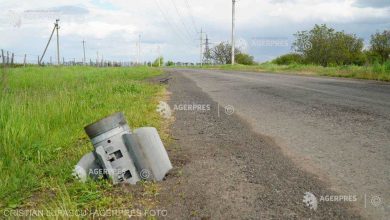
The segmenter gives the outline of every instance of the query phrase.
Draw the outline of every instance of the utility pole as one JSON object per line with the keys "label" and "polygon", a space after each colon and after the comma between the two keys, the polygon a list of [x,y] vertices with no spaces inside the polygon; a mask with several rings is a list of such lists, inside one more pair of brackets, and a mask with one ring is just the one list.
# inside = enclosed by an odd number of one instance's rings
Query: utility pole
{"label": "utility pole", "polygon": [[96,60],[96,66],[98,67],[99,53],[97,50],[96,55],[97,53]]}
{"label": "utility pole", "polygon": [[138,39],[137,55],[137,64],[139,65],[141,61],[140,59],[141,49],[141,34],[139,34]]}
{"label": "utility pole", "polygon": [[160,50],[160,46],[158,46],[158,65],[160,68],[161,64],[161,59]]}
{"label": "utility pole", "polygon": [[56,19],[55,28],[56,26],[57,41],[57,64],[60,65],[60,59],[59,44],[59,30],[58,32],[59,28],[59,24],[58,26],[59,19]]}
{"label": "utility pole", "polygon": [[5,60],[4,53],[3,49],[1,50],[2,56],[1,54],[2,58],[2,63],[4,67],[5,64]]}
{"label": "utility pole", "polygon": [[206,34],[205,45],[205,52],[206,58],[205,56],[206,60],[206,64],[209,64],[210,52],[209,43],[209,39],[207,35]]}
{"label": "utility pole", "polygon": [[201,27],[200,36],[200,66],[202,66],[203,62],[203,31]]}
{"label": "utility pole", "polygon": [[83,47],[83,65],[87,64],[86,63],[85,49],[85,42],[86,44],[85,40],[82,41]]}
{"label": "utility pole", "polygon": [[232,30],[231,37],[232,54],[231,61],[233,62],[230,64],[234,65],[235,63],[235,6],[236,0],[232,0]]}
{"label": "utility pole", "polygon": [[43,53],[39,60],[38,64],[41,64],[48,47],[53,36],[55,30],[57,29],[57,49],[58,65],[59,63],[59,41],[58,30],[59,26],[58,28],[58,23],[59,19],[56,19],[56,24],[55,22],[54,27],[51,34],[49,39],[47,43]]}
{"label": "utility pole", "polygon": [[137,66],[139,62],[138,57],[139,57],[138,52],[138,40],[135,44],[136,48],[136,58],[135,65]]}

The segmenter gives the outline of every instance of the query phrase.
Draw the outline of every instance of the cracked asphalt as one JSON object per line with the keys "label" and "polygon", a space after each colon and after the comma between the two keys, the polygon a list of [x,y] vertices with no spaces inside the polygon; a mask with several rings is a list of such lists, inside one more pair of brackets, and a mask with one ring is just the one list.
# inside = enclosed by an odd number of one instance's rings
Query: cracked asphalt
{"label": "cracked asphalt", "polygon": [[[205,70],[166,69],[170,79],[168,83],[171,94],[169,105],[176,110],[171,132],[174,140],[169,149],[169,154],[175,168],[167,178],[161,192],[161,207],[168,210],[168,218],[173,219],[193,218],[198,219],[336,219],[387,219],[389,211],[389,144],[390,88],[389,84],[367,81],[271,74],[247,73]],[[303,201],[303,197],[306,192],[312,193],[318,201],[316,210],[308,208]],[[210,107],[200,110],[180,110],[179,105],[205,105]],[[224,106],[232,106],[235,112],[225,111]]]}

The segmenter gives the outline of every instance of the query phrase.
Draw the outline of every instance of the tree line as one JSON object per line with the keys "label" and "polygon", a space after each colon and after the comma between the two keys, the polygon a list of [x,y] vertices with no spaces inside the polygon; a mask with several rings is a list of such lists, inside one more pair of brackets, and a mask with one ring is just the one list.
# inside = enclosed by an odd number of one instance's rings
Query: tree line
{"label": "tree line", "polygon": [[[205,51],[204,54],[204,61],[207,65],[208,64],[212,62],[215,64],[229,64],[231,63],[232,53],[232,47],[230,43],[225,42],[221,42],[215,46],[210,49]],[[235,62],[239,64],[247,65],[251,65],[255,64],[254,57],[241,51],[240,48],[235,47]]]}
{"label": "tree line", "polygon": [[345,33],[344,31],[337,31],[332,28],[328,27],[324,24],[320,25],[315,25],[313,29],[306,31],[300,31],[294,34],[295,40],[292,45],[293,52],[276,58],[273,62],[277,64],[289,64],[293,63],[304,64],[312,64],[324,66],[356,65],[383,64],[390,60],[390,31],[386,30],[371,35],[370,44],[368,48],[364,48],[364,40],[358,37],[354,34]]}
{"label": "tree line", "polygon": [[[364,40],[358,37],[354,34],[346,33],[343,31],[338,31],[325,25],[327,24],[316,25],[311,30],[299,31],[294,35],[295,38],[292,44],[292,52],[281,56],[272,61],[274,63],[282,65],[286,65],[294,63],[299,64],[311,64],[325,66],[358,65],[383,64],[390,61],[390,30],[386,30],[371,35],[370,44],[366,49],[364,46]],[[231,64],[231,44],[226,42],[222,42],[204,52],[204,63],[225,64]],[[235,60],[239,64],[250,65],[255,64],[253,56],[242,52],[240,48],[236,48]]]}

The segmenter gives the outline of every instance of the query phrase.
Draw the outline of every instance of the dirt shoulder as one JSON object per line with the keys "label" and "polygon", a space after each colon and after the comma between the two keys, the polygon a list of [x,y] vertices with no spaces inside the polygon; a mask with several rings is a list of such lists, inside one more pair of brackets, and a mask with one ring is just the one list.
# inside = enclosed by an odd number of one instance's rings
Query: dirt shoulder
{"label": "dirt shoulder", "polygon": [[271,139],[252,132],[249,125],[235,115],[226,114],[223,108],[216,103],[193,82],[179,73],[168,73],[169,83],[169,90],[172,94],[169,103],[171,107],[183,108],[191,104],[206,105],[206,110],[176,110],[171,132],[174,140],[168,148],[169,153],[174,169],[161,185],[159,200],[159,207],[167,210],[167,219],[186,219],[190,218],[199,219],[360,219],[359,211],[348,203],[338,202],[319,202],[317,210],[311,210],[303,202],[304,192],[310,192],[316,195],[338,195],[330,190],[328,185],[315,176],[302,171],[296,167],[292,161],[284,156],[279,147],[273,143]]}

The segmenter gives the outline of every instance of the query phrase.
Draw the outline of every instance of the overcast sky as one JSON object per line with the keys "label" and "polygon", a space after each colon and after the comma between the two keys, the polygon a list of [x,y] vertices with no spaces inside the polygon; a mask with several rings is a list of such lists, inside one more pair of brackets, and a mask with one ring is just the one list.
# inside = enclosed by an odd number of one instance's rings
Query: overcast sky
{"label": "overcast sky", "polygon": [[[22,59],[24,53],[28,54],[28,60],[36,62],[37,56],[42,53],[51,32],[55,18],[60,17],[60,56],[67,60],[74,59],[82,61],[82,40],[86,40],[86,47],[87,59],[96,59],[97,53],[105,59],[123,61],[136,61],[136,41],[141,34],[141,60],[146,61],[158,57],[158,50],[168,60],[197,62],[199,58],[199,33],[201,28],[206,32],[212,46],[221,41],[230,41],[231,21],[231,0],[93,0],[89,1],[73,0],[0,0],[1,11],[0,18],[0,48],[8,50],[16,53],[16,59]],[[390,29],[390,0],[244,0],[237,0],[236,19],[238,46],[255,57],[256,62],[270,60],[282,54],[290,51],[294,33],[300,30],[308,30],[316,24],[326,23],[330,27],[350,33],[354,33],[359,37],[364,38],[367,45],[372,33],[386,29]],[[55,59],[56,55],[54,40],[47,51],[46,60],[51,56]]]}

